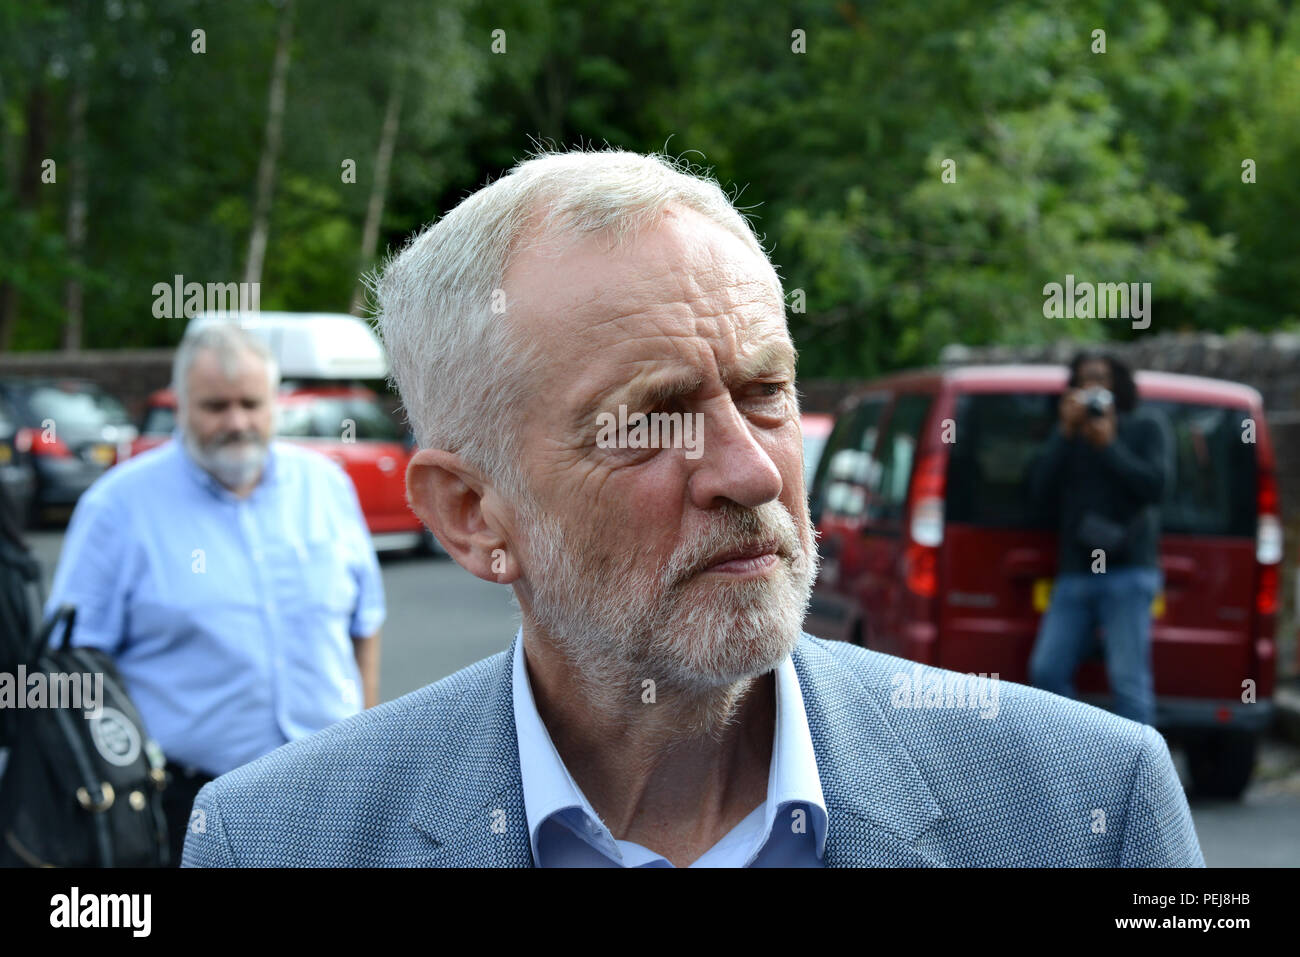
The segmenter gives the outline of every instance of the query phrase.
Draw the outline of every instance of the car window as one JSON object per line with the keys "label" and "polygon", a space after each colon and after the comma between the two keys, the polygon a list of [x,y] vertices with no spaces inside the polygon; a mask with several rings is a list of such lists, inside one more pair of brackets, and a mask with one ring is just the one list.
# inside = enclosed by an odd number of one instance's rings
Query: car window
{"label": "car window", "polygon": [[[986,527],[1055,529],[1054,516],[1033,511],[1025,484],[1029,467],[1049,435],[1057,416],[1059,394],[997,394],[962,395],[957,402],[956,437],[949,462],[945,514],[950,522]],[[1135,413],[1157,422],[1166,435],[1171,476],[1161,506],[1162,533],[1214,536],[1251,537],[1255,536],[1256,484],[1255,446],[1241,441],[1244,411],[1206,404],[1149,400],[1141,402]]]}
{"label": "car window", "polygon": [[804,432],[803,437],[803,448],[805,471],[805,486],[811,489],[817,466],[822,450],[826,444],[827,437],[823,435],[814,435]]}
{"label": "car window", "polygon": [[874,521],[889,521],[901,518],[905,505],[917,447],[932,400],[931,396],[918,394],[899,395],[877,453],[878,467],[868,504],[868,519]]}
{"label": "car window", "polygon": [[340,440],[350,436],[357,441],[375,441],[400,442],[404,435],[393,417],[387,414],[377,399],[366,397],[353,397],[319,396],[304,400],[300,399],[280,405],[277,434],[288,437],[305,437]]}
{"label": "car window", "polygon": [[124,425],[130,422],[125,408],[115,398],[97,389],[76,386],[66,389],[56,386],[36,386],[29,394],[29,403],[32,411],[38,420],[52,419],[56,424],[78,428],[97,428],[107,425]]}
{"label": "car window", "polygon": [[152,407],[147,412],[140,432],[144,435],[170,435],[176,427],[176,409],[169,407]]}
{"label": "car window", "polygon": [[309,403],[296,401],[291,403],[282,403],[276,410],[277,421],[276,426],[276,434],[285,437],[317,437],[312,409]]}
{"label": "car window", "polygon": [[886,395],[866,397],[854,407],[838,417],[819,459],[810,506],[814,522],[819,519],[823,511],[842,517],[853,518],[861,516],[865,512],[867,492],[876,477],[876,466],[873,458],[880,416],[888,400]]}

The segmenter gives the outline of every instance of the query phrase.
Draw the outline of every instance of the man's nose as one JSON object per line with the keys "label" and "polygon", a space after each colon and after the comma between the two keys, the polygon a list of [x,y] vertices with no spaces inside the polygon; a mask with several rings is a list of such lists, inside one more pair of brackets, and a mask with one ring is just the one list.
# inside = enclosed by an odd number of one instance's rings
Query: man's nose
{"label": "man's nose", "polygon": [[704,509],[717,507],[724,499],[749,508],[755,508],[778,498],[783,487],[782,475],[768,452],[755,436],[750,425],[729,399],[703,415],[699,440],[700,455],[694,466],[689,482],[689,492],[696,507]]}
{"label": "man's nose", "polygon": [[239,404],[232,404],[226,411],[222,422],[224,431],[231,433],[241,433],[247,431],[251,425],[251,414]]}

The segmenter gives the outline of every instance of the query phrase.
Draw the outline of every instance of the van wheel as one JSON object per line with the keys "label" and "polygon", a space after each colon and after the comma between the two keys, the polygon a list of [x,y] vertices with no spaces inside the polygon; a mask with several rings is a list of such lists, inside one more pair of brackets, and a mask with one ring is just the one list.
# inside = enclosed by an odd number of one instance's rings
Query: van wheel
{"label": "van wheel", "polygon": [[1240,798],[1251,778],[1258,746],[1258,733],[1236,730],[1216,729],[1189,735],[1186,744],[1188,766],[1195,794],[1202,797],[1236,800]]}

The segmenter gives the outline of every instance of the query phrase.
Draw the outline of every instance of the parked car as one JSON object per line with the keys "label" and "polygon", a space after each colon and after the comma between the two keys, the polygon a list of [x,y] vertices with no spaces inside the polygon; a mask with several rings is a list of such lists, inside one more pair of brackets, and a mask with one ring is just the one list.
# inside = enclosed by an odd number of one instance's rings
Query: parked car
{"label": "parked car", "polygon": [[[991,366],[899,374],[870,383],[843,404],[814,479],[810,507],[820,531],[823,563],[806,626],[810,632],[960,672],[997,674],[1004,680],[1026,682],[1028,662],[1056,570],[1057,540],[1053,521],[1032,511],[1026,489],[1026,469],[1053,427],[1068,374],[1062,367]],[[1166,419],[1172,431],[1171,480],[1162,506],[1160,559],[1165,585],[1153,604],[1152,653],[1158,728],[1186,746],[1193,785],[1200,794],[1237,797],[1249,783],[1259,734],[1271,720],[1282,539],[1273,450],[1259,393],[1243,385],[1179,374],[1137,373],[1141,404]],[[1081,669],[1076,685],[1085,701],[1105,703],[1106,678],[1099,651]]]}
{"label": "parked car", "polygon": [[15,454],[30,457],[35,479],[34,492],[30,499],[29,520],[38,522],[47,508],[72,508],[86,488],[115,463],[137,434],[122,403],[94,383],[78,379],[12,378],[0,380],[0,395],[13,411],[18,427],[14,437]]}
{"label": "parked car", "polygon": [[[377,393],[355,384],[286,382],[277,396],[277,436],[320,452],[342,466],[353,481],[376,550],[421,548],[437,553],[442,551],[406,502],[405,473],[413,449],[409,437],[385,409]],[[166,388],[149,396],[137,439],[132,444],[130,455],[138,455],[171,439],[177,424],[176,393]]]}
{"label": "parked car", "polygon": [[821,413],[805,413],[800,416],[803,442],[806,488],[811,489],[812,483],[820,456],[835,420],[832,415]]}

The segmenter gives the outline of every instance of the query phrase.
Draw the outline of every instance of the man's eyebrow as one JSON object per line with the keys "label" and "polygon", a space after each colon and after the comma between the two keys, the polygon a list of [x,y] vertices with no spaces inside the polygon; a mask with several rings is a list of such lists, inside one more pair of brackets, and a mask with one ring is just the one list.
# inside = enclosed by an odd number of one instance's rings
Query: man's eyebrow
{"label": "man's eyebrow", "polygon": [[697,371],[659,373],[642,382],[621,383],[603,391],[584,405],[576,417],[578,425],[585,425],[601,411],[613,411],[619,405],[626,405],[631,412],[663,404],[699,390],[704,382],[704,376]]}
{"label": "man's eyebrow", "polygon": [[789,341],[775,341],[763,346],[752,355],[742,360],[735,371],[724,373],[724,381],[729,388],[733,388],[757,377],[774,373],[787,371],[793,373],[796,367],[797,352]]}
{"label": "man's eyebrow", "polygon": [[[671,371],[650,376],[646,381],[620,384],[603,391],[583,406],[575,418],[580,428],[602,411],[612,411],[620,405],[626,405],[630,411],[642,410],[665,404],[698,391],[704,384],[704,375],[698,371],[676,372]],[[737,369],[723,376],[727,387],[734,388],[757,377],[777,372],[794,371],[798,353],[788,341],[771,343],[762,347],[753,355],[742,360]]]}

